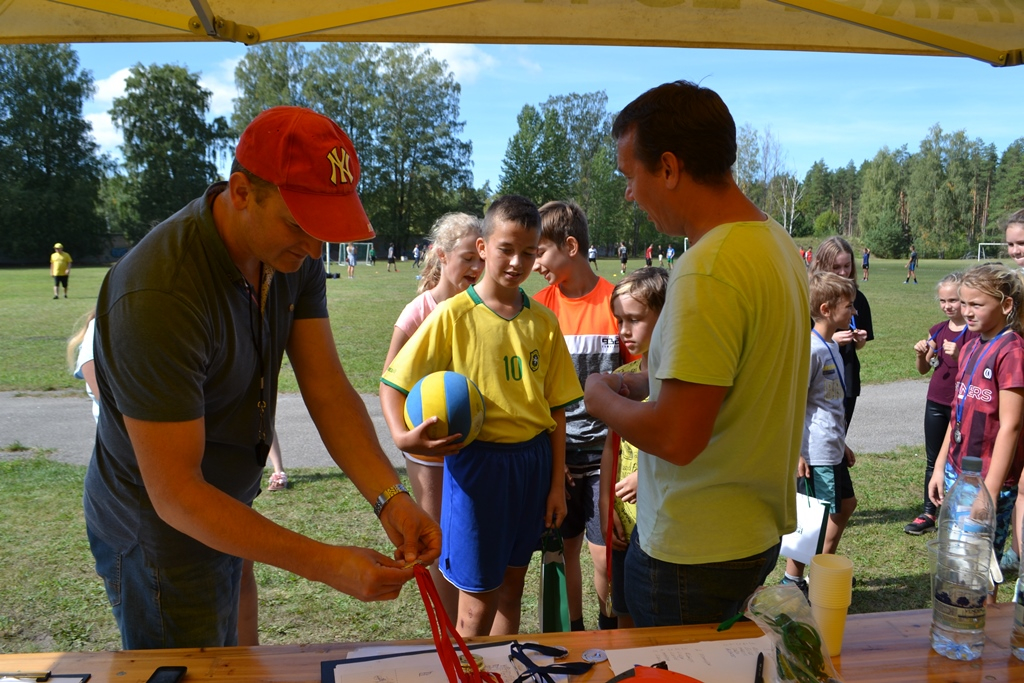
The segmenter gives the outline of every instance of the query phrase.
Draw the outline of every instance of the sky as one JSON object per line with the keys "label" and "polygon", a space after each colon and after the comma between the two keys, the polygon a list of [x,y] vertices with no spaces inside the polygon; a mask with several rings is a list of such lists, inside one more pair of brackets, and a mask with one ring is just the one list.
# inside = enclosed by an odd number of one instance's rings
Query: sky
{"label": "sky", "polygon": [[[538,105],[553,95],[602,91],[608,95],[608,110],[615,113],[644,91],[663,82],[680,79],[695,81],[720,93],[739,126],[749,124],[763,133],[768,128],[781,143],[787,168],[801,179],[813,163],[822,158],[831,169],[872,159],[883,146],[895,149],[905,144],[912,153],[936,123],[946,132],[965,130],[969,138],[995,144],[999,153],[1024,134],[1024,66],[999,68],[967,58],[921,57],[670,48],[433,44],[428,46],[434,56],[445,60],[461,87],[460,117],[465,123],[462,139],[472,141],[474,184],[479,188],[486,180],[496,190],[508,141],[517,129],[516,117],[525,104]],[[201,85],[213,93],[210,115],[230,117],[235,96],[234,69],[248,48],[234,44],[157,43],[153,44],[74,44],[83,69],[91,70],[97,90],[84,109],[100,147],[117,157],[122,139],[107,115],[113,99],[122,94],[129,66],[176,63],[200,74]]]}

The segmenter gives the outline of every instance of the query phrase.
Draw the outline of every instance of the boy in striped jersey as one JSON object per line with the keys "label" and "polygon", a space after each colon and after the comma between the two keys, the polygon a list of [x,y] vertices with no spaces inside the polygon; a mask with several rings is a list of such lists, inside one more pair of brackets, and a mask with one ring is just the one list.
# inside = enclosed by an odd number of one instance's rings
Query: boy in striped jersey
{"label": "boy in striped jersey", "polygon": [[[592,373],[610,372],[634,358],[620,344],[618,326],[610,307],[613,285],[592,271],[586,257],[590,245],[587,219],[581,208],[573,202],[548,202],[540,208],[542,227],[534,269],[550,284],[533,297],[556,314],[581,383]],[[604,424],[587,413],[585,405],[581,402],[566,410],[566,463],[569,475],[567,486],[567,516],[562,528],[565,545],[566,576],[570,618],[574,630],[584,630],[580,557],[585,532],[594,566],[594,582],[600,605],[599,628],[616,628],[617,618],[605,612],[609,590],[598,500],[601,456],[607,430]]]}

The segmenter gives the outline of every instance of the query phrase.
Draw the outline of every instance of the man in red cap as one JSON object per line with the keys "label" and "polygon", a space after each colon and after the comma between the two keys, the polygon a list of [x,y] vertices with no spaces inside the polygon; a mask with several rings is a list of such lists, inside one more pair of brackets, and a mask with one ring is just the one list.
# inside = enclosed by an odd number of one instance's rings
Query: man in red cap
{"label": "man in red cap", "polygon": [[[392,599],[413,575],[412,561],[432,562],[440,552],[440,530],[408,496],[381,448],[363,403],[348,381],[339,360],[327,316],[324,271],[319,261],[323,241],[349,242],[374,236],[357,194],[359,163],[351,141],[334,122],[305,108],[277,107],[255,117],[240,138],[231,175],[154,229],[107,274],[97,301],[95,365],[103,403],[94,454],[86,477],[84,507],[90,544],[127,649],[235,645],[243,558],[274,565],[365,600]],[[284,352],[289,356],[302,396],[330,454],[374,508],[396,549],[397,560],[368,549],[325,544],[284,529],[252,510],[274,430],[278,379]]]}

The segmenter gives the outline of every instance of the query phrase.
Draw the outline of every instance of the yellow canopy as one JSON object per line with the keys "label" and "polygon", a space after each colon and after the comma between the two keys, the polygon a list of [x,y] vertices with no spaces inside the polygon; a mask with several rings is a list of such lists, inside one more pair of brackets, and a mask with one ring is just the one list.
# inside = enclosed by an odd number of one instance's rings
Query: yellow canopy
{"label": "yellow canopy", "polygon": [[0,43],[189,41],[230,40],[251,44],[273,40],[510,43],[666,46],[968,56],[998,66],[1021,65],[1024,45],[1024,0],[411,0],[59,0],[0,0]]}

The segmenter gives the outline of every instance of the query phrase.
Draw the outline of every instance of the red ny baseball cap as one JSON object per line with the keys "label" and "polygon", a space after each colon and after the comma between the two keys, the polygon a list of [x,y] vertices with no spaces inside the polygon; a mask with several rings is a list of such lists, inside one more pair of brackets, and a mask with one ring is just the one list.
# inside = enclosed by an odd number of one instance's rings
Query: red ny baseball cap
{"label": "red ny baseball cap", "polygon": [[321,240],[329,242],[345,242],[370,239],[376,236],[355,189],[361,173],[355,148],[345,132],[331,119],[305,108],[280,105],[260,113],[245,129],[236,148],[235,157],[240,164],[255,175],[277,186],[288,208],[304,231]]}

